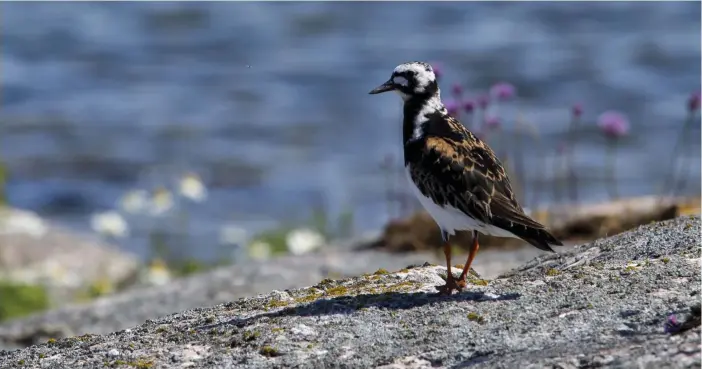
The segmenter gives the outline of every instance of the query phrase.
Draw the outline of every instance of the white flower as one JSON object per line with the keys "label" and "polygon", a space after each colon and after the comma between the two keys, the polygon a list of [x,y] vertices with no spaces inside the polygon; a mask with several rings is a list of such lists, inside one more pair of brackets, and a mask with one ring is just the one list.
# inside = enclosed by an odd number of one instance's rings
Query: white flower
{"label": "white flower", "polygon": [[16,210],[10,211],[3,211],[0,214],[0,233],[11,234],[27,234],[34,238],[41,238],[47,233],[47,227],[42,219],[34,213],[26,211]]}
{"label": "white flower", "polygon": [[123,195],[119,201],[120,208],[126,212],[131,213],[138,213],[142,211],[146,208],[148,200],[148,195],[147,191],[143,190],[132,190]]}
{"label": "white flower", "polygon": [[310,229],[297,229],[287,233],[286,240],[287,247],[291,254],[296,255],[304,254],[323,246],[325,241],[323,236],[319,233]]}
{"label": "white flower", "polygon": [[140,279],[142,283],[149,285],[153,285],[157,286],[166,284],[172,279],[171,274],[166,264],[163,260],[157,258],[151,262],[147,268],[143,271]]}
{"label": "white flower", "polygon": [[250,258],[257,260],[264,260],[269,258],[271,254],[271,247],[268,243],[260,241],[256,241],[248,246],[248,253]]}
{"label": "white flower", "polygon": [[248,232],[244,228],[234,225],[230,224],[226,224],[220,228],[219,235],[219,241],[221,245],[242,245],[246,243],[248,238]]}
{"label": "white flower", "polygon": [[208,194],[207,189],[198,175],[193,173],[189,173],[181,178],[179,185],[180,193],[185,197],[197,202],[201,202],[205,200]]}
{"label": "white flower", "polygon": [[115,211],[107,211],[101,213],[93,214],[90,219],[91,227],[94,231],[104,235],[119,238],[129,236],[129,226],[121,215]]}
{"label": "white flower", "polygon": [[165,188],[161,187],[155,190],[152,197],[151,202],[150,214],[154,215],[161,215],[169,211],[174,205],[172,193]]}

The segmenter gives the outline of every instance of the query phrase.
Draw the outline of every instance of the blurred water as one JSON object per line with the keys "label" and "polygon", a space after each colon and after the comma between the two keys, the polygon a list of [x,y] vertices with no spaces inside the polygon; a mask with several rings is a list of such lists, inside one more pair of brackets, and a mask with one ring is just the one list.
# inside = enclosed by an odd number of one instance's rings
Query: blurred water
{"label": "blurred water", "polygon": [[[258,230],[283,221],[299,222],[310,215],[310,206],[325,205],[333,216],[352,206],[358,230],[380,227],[388,218],[386,199],[387,179],[379,164],[389,154],[401,158],[400,125],[401,104],[396,96],[368,96],[367,92],[388,77],[395,65],[408,60],[440,61],[446,72],[441,84],[446,98],[452,82],[462,82],[473,96],[501,79],[517,85],[520,101],[502,109],[508,118],[518,111],[539,129],[542,146],[531,141],[525,146],[528,198],[544,203],[553,202],[553,148],[565,137],[571,103],[584,102],[586,120],[576,148],[576,168],[582,179],[581,198],[591,201],[607,198],[603,178],[604,147],[593,121],[605,108],[624,111],[632,121],[632,135],[622,143],[618,160],[620,194],[630,196],[654,192],[668,169],[670,153],[682,126],[688,94],[700,88],[700,4],[695,2],[402,3],[346,2],[269,3],[183,2],[79,3],[10,3],[2,4],[2,98],[0,154],[12,173],[8,199],[13,205],[33,209],[76,228],[86,229],[89,213],[111,207],[124,191],[138,187],[151,188],[190,168],[204,174],[210,187],[210,202],[188,208],[188,229],[179,224],[170,228],[189,253],[207,258],[216,253],[216,231],[224,221]],[[697,127],[686,149],[689,192],[700,192],[700,135]],[[131,250],[145,254],[145,238],[137,234],[123,244]],[[506,151],[510,145],[498,137],[491,143]],[[135,219],[136,225],[151,226],[145,219]]]}

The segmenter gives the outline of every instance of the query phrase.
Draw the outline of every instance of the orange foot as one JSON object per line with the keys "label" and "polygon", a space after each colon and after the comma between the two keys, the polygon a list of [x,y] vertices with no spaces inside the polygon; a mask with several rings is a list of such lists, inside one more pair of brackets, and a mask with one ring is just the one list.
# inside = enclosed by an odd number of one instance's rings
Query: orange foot
{"label": "orange foot", "polygon": [[465,276],[457,280],[449,271],[448,274],[445,285],[439,286],[434,287],[439,291],[438,294],[441,295],[445,295],[450,296],[454,290],[461,292],[466,286],[466,281]]}

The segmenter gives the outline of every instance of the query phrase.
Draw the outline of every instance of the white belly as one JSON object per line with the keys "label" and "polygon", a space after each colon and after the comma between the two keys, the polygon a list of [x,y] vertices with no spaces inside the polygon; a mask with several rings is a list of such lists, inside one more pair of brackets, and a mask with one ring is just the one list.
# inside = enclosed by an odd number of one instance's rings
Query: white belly
{"label": "white belly", "polygon": [[483,234],[493,236],[519,238],[510,232],[502,229],[476,220],[468,216],[461,211],[449,205],[445,206],[440,206],[436,204],[428,197],[424,196],[411,179],[409,168],[405,167],[405,173],[413,194],[417,197],[424,208],[433,218],[441,229],[450,235],[454,235],[457,230],[475,230]]}

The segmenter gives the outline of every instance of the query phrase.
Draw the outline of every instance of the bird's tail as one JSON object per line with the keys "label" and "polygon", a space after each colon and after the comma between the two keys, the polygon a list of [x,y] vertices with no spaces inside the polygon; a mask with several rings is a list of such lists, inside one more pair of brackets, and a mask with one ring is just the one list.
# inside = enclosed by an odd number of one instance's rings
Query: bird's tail
{"label": "bird's tail", "polygon": [[533,229],[524,233],[528,233],[528,235],[520,236],[523,240],[536,247],[542,250],[551,252],[555,252],[550,246],[563,246],[562,242],[557,239],[549,232],[545,229]]}
{"label": "bird's tail", "polygon": [[[533,246],[545,251],[555,252],[550,246],[563,246],[563,244],[544,227],[536,227],[507,221],[503,221],[506,224],[495,224],[499,227],[505,229]],[[495,219],[497,223],[502,220]]]}

